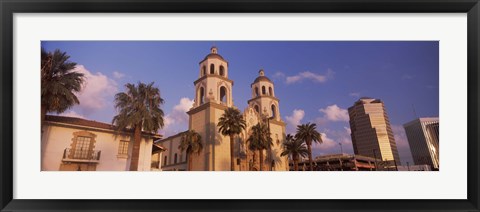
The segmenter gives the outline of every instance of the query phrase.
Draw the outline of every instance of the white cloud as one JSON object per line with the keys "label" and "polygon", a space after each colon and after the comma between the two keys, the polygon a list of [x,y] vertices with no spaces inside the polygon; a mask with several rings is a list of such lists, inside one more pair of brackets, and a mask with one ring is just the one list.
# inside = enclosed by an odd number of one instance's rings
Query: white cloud
{"label": "white cloud", "polygon": [[125,74],[115,71],[113,73],[113,77],[116,79],[120,79],[126,76],[125,75]]}
{"label": "white cloud", "polygon": [[193,105],[193,100],[192,100],[188,98],[185,97],[181,98],[178,104],[174,106],[172,110],[164,117],[164,127],[161,131],[161,133],[165,136],[169,136],[188,129],[188,115],[186,112],[190,110],[190,109]]}
{"label": "white cloud", "polygon": [[325,118],[330,121],[349,121],[349,118],[348,111],[339,107],[336,104],[328,106],[324,109],[322,108],[318,110],[323,113],[324,113],[324,118]]}
{"label": "white cloud", "polygon": [[314,123],[318,124],[316,125],[319,126],[324,126],[328,123],[328,119],[324,117],[317,117],[314,121]]}
{"label": "white cloud", "polygon": [[314,143],[312,146],[312,148],[320,150],[331,150],[335,148],[339,148],[339,146],[338,142],[336,142],[331,138],[328,137],[326,133],[321,133],[320,132],[323,143],[322,141],[321,145],[320,143]]}
{"label": "white cloud", "polygon": [[275,78],[284,78],[285,76],[285,74],[281,72],[277,72],[272,76]]}
{"label": "white cloud", "polygon": [[303,78],[302,77],[298,75],[294,76],[289,76],[286,78],[286,82],[287,84],[291,84],[299,81]]}
{"label": "white cloud", "polygon": [[287,123],[287,133],[295,133],[295,132],[297,125],[300,125],[302,119],[304,118],[305,114],[304,110],[299,109],[295,109],[292,113],[292,115],[290,116],[285,116]]}
{"label": "white cloud", "polygon": [[287,84],[291,84],[303,81],[304,79],[308,79],[314,81],[312,82],[323,83],[327,81],[327,80],[332,78],[334,73],[332,70],[328,69],[327,73],[324,75],[318,74],[308,71],[302,72],[296,75],[292,76],[287,76],[286,78],[286,82]]}
{"label": "white cloud", "polygon": [[323,142],[322,144],[315,144],[312,146],[314,151],[314,157],[321,155],[334,154],[338,154],[342,152],[349,154],[353,154],[353,146],[351,141],[351,137],[349,132],[350,128],[344,127],[345,130],[335,130],[325,129],[325,131],[321,133]]}
{"label": "white cloud", "polygon": [[181,98],[179,104],[175,105],[173,109],[174,112],[178,112],[178,111],[182,112],[182,119],[185,116],[188,120],[188,116],[185,114],[193,105],[193,98],[192,100],[188,98],[184,97],[185,98]]}
{"label": "white cloud", "polygon": [[65,112],[59,115],[62,115],[60,116],[74,117],[79,118],[86,119],[85,117],[72,110],[70,110]]}
{"label": "white cloud", "polygon": [[344,127],[344,128],[348,134],[349,136],[351,133],[351,128],[348,127]]}
{"label": "white cloud", "polygon": [[75,71],[84,74],[85,78],[85,82],[82,89],[77,96],[81,104],[77,106],[83,114],[88,115],[93,112],[104,108],[108,105],[113,103],[114,96],[118,90],[116,81],[107,77],[107,76],[101,73],[102,72],[93,73],[88,70],[82,65],[77,65],[74,70]]}
{"label": "white cloud", "polygon": [[359,98],[357,97],[360,97],[360,93],[358,92],[353,92],[348,95],[350,96]]}

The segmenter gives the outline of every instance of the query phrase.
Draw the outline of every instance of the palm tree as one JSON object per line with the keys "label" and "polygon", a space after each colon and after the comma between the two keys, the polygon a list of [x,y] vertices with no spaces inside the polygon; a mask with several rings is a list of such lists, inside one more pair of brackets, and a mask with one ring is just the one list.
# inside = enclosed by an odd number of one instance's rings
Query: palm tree
{"label": "palm tree", "polygon": [[256,140],[251,139],[250,140],[251,136],[250,137],[246,139],[248,140],[245,142],[249,143],[246,145],[248,145],[248,149],[253,152],[253,157],[252,166],[251,165],[250,170],[252,170],[253,166],[256,162],[256,153],[259,149],[259,143],[255,141],[258,141]]}
{"label": "palm tree", "polygon": [[308,123],[306,124],[298,125],[297,128],[297,132],[295,136],[296,139],[304,141],[307,144],[309,161],[310,169],[310,171],[313,171],[312,154],[312,147],[311,149],[312,142],[323,143],[320,133],[316,130],[316,124],[314,123]]}
{"label": "palm tree", "polygon": [[246,127],[246,123],[241,113],[238,109],[231,107],[225,110],[224,114],[220,117],[219,122],[217,125],[219,127],[219,131],[222,135],[231,137],[230,138],[230,146],[231,166],[231,171],[234,171],[234,136],[240,134]]}
{"label": "palm tree", "polygon": [[163,120],[164,112],[160,107],[164,102],[160,95],[160,90],[152,85],[155,83],[146,84],[139,82],[137,86],[133,84],[128,83],[124,86],[128,89],[124,92],[117,93],[115,96],[115,107],[119,113],[113,118],[112,123],[115,125],[117,130],[122,130],[128,128],[132,129],[134,132],[134,142],[130,167],[130,171],[136,171],[138,168],[138,164],[142,130],[151,133],[157,133],[158,130],[164,126],[164,118]]}
{"label": "palm tree", "polygon": [[302,140],[296,139],[290,134],[286,135],[286,139],[283,144],[284,150],[281,154],[281,156],[291,155],[294,165],[294,170],[298,172],[298,166],[299,156],[305,157],[308,155],[308,151],[305,145]]}
{"label": "palm tree", "polygon": [[188,159],[188,171],[192,170],[191,169],[192,159],[191,155],[194,153],[200,154],[200,153],[203,149],[202,139],[200,134],[193,130],[188,130],[190,131],[187,131],[182,135],[180,145],[177,147],[182,151],[186,150],[186,152]]}
{"label": "palm tree", "polygon": [[263,161],[264,163],[263,154],[264,150],[271,149],[269,148],[273,145],[271,136],[267,126],[264,124],[258,123],[258,124],[252,127],[252,132],[248,139],[247,138],[247,142],[249,142],[249,147],[253,150],[257,150],[259,151],[260,161],[260,171],[264,170],[263,169]]}
{"label": "palm tree", "polygon": [[53,52],[48,52],[42,48],[41,51],[41,123],[43,123],[45,119],[45,115],[49,112],[61,113],[72,107],[74,105],[80,103],[75,93],[80,91],[84,82],[84,74],[73,71],[76,65],[76,63],[69,61],[70,56],[67,55],[66,52],[62,52],[58,49]]}

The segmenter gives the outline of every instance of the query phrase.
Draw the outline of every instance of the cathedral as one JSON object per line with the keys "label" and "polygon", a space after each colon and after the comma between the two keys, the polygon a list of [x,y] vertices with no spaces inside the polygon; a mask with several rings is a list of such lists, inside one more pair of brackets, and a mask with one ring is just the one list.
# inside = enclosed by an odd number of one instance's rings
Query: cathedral
{"label": "cathedral", "polygon": [[[203,150],[198,154],[192,154],[192,165],[188,167],[187,153],[178,149],[183,132],[160,140],[157,143],[166,149],[160,158],[161,170],[168,171],[186,170],[190,167],[192,171],[230,171],[230,138],[219,133],[217,123],[227,107],[234,107],[232,92],[234,81],[229,78],[229,71],[228,62],[219,54],[217,47],[212,47],[210,52],[199,64],[198,79],[194,81],[195,95],[193,107],[187,112],[189,119],[189,129],[197,132],[202,136]],[[251,98],[248,102],[247,108],[243,110],[243,116],[246,123],[246,129],[235,138],[234,145],[235,171],[255,171],[259,170],[270,171],[289,171],[288,156],[280,156],[282,149],[282,144],[285,138],[285,124],[282,120],[279,111],[279,99],[275,98],[274,84],[265,74],[264,70],[260,70],[257,77],[251,84]],[[273,144],[271,148],[264,151],[264,159],[263,166],[260,170],[260,163],[259,154],[255,154],[247,148],[246,141],[251,132],[251,127],[260,122],[267,124],[270,131]]]}

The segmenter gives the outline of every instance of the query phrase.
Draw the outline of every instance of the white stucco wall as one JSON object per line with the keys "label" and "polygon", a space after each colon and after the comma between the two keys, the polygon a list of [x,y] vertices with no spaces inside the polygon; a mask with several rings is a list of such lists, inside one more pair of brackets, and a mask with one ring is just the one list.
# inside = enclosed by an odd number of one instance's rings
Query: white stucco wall
{"label": "white stucco wall", "polygon": [[[96,171],[125,171],[129,169],[130,161],[133,145],[133,136],[123,135],[114,136],[114,131],[64,124],[57,124],[53,125],[47,124],[43,127],[41,151],[41,171],[58,171],[62,162],[63,153],[66,148],[71,148],[73,133],[83,131],[96,134],[94,151],[101,151],[100,159],[96,167]],[[150,171],[151,162],[152,140],[145,137],[141,140],[138,171]],[[128,159],[118,155],[119,144],[121,140],[129,141]]]}
{"label": "white stucco wall", "polygon": [[285,126],[279,125],[272,123],[270,123],[270,128],[271,136],[273,144],[272,149],[272,156],[275,161],[276,161],[275,166],[275,170],[280,171],[288,171],[288,160],[287,156],[280,156],[283,150],[283,143],[285,139]]}
{"label": "white stucco wall", "polygon": [[224,113],[224,111],[219,109],[214,109],[215,119],[214,127],[215,139],[214,151],[215,157],[215,170],[218,171],[229,171],[231,170],[230,163],[231,159],[230,150],[230,137],[228,136],[224,136],[220,133],[218,131],[217,122],[218,124],[220,118]]}
{"label": "white stucco wall", "polygon": [[[166,149],[163,153],[161,160],[161,168],[163,171],[182,170],[186,170],[187,168],[186,157],[186,150],[182,151],[177,148],[180,144],[181,140],[181,136],[176,135],[169,138],[167,138],[158,143],[159,144]],[[174,163],[174,155],[177,154],[177,163]],[[167,161],[165,163],[165,157],[167,157]]]}

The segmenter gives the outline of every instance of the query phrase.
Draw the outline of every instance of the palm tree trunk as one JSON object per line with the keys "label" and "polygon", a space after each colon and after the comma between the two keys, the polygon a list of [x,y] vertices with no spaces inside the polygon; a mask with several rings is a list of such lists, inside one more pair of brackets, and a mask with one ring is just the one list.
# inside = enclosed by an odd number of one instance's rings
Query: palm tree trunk
{"label": "palm tree trunk", "polygon": [[299,155],[295,154],[293,156],[294,167],[294,171],[298,171],[298,156]]}
{"label": "palm tree trunk", "polygon": [[191,171],[192,170],[191,166],[192,168],[192,156],[191,158],[192,154],[190,153],[188,153],[188,171]]}
{"label": "palm tree trunk", "polygon": [[234,135],[231,134],[230,137],[230,147],[231,163],[231,171],[235,171],[234,155]]}
{"label": "palm tree trunk", "polygon": [[254,150],[252,152],[253,154],[252,165],[250,168],[252,171],[254,166],[255,166],[256,162],[256,151]]}
{"label": "palm tree trunk", "polygon": [[141,139],[141,123],[134,128],[134,142],[133,146],[132,155],[130,166],[130,171],[137,171],[138,169],[139,155]]}
{"label": "palm tree trunk", "polygon": [[312,153],[311,142],[307,142],[308,151],[309,163],[310,167],[310,171],[313,171]]}
{"label": "palm tree trunk", "polygon": [[45,120],[46,115],[47,111],[47,107],[45,105],[41,105],[41,126],[42,126]]}
{"label": "palm tree trunk", "polygon": [[262,149],[258,150],[260,151],[259,156],[260,154],[260,171],[264,170],[263,169],[263,161],[264,163],[263,154],[263,150]]}

